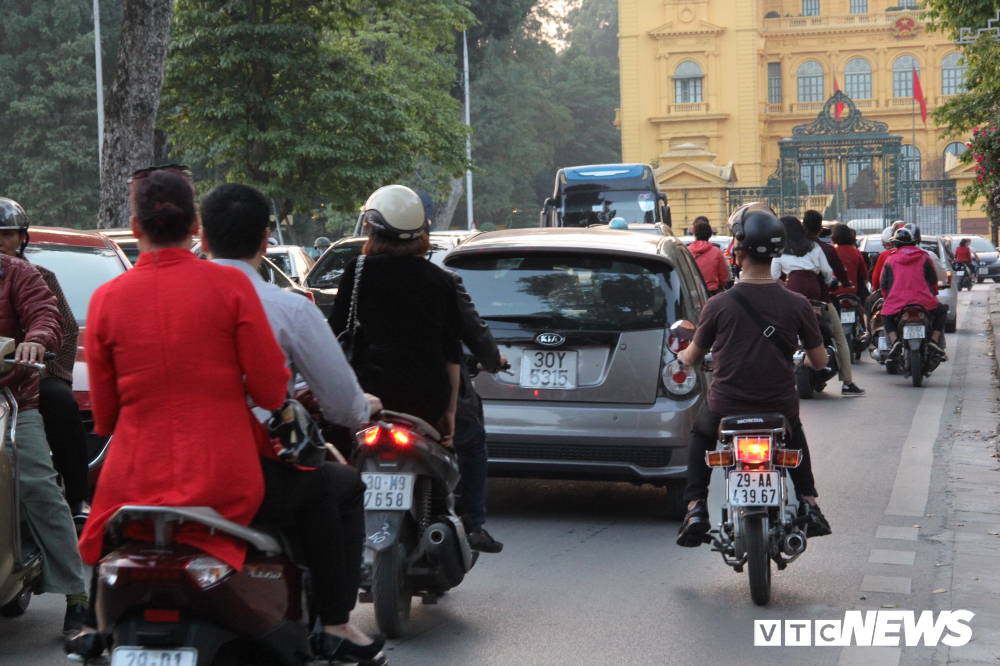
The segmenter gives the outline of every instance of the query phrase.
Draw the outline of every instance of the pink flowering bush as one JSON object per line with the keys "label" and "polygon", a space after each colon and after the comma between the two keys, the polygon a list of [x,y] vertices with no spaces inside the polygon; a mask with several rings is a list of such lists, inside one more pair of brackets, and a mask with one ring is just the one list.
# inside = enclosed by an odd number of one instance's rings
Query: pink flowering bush
{"label": "pink flowering bush", "polygon": [[972,139],[966,144],[969,150],[960,158],[967,163],[975,163],[976,180],[962,192],[966,203],[971,204],[981,197],[986,200],[985,210],[993,223],[1000,221],[1000,134],[997,125],[974,127]]}

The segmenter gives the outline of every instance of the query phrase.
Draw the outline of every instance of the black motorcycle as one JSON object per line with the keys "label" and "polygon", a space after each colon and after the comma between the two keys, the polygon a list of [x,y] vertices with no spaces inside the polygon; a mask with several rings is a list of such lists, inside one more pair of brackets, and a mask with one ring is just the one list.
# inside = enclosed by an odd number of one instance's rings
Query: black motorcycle
{"label": "black motorcycle", "polygon": [[921,387],[924,376],[929,377],[932,371],[937,368],[942,359],[938,353],[931,351],[929,344],[932,332],[931,317],[925,308],[916,304],[911,304],[904,307],[898,316],[898,330],[903,342],[903,349],[898,362],[904,376],[912,378],[913,387]]}
{"label": "black motorcycle", "polygon": [[973,286],[973,276],[977,270],[974,263],[956,262],[954,269],[957,283],[958,283],[958,291],[965,289],[971,291]]}
{"label": "black motorcycle", "polygon": [[447,591],[459,585],[478,559],[478,553],[470,548],[463,522],[454,510],[454,491],[460,477],[456,456],[453,451],[440,445],[441,437],[437,431],[419,418],[383,410],[378,422],[357,434],[357,467],[366,486],[365,503],[367,534],[361,601],[374,603],[376,620],[381,631],[391,638],[404,634],[413,596],[421,596],[424,604],[432,604]]}
{"label": "black motorcycle", "polygon": [[837,348],[832,335],[832,331],[825,315],[825,303],[817,301],[810,301],[815,311],[828,357],[827,365],[823,368],[818,370],[811,368],[805,364],[805,350],[799,349],[794,356],[794,361],[797,391],[800,399],[812,399],[815,392],[822,392],[826,387],[827,382],[838,375],[840,369],[837,353]]}
{"label": "black motorcycle", "polygon": [[848,347],[852,353],[852,360],[860,360],[863,351],[868,348],[869,340],[865,319],[865,308],[861,300],[854,294],[846,293],[838,296],[837,301],[841,323]]}

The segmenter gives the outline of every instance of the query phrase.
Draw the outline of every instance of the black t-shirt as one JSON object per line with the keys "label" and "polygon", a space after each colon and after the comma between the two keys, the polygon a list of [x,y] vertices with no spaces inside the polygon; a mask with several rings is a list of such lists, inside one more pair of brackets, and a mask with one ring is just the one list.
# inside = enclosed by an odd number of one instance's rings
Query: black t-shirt
{"label": "black t-shirt", "polygon": [[[761,328],[734,298],[724,293],[710,299],[702,312],[694,341],[699,348],[712,350],[715,370],[708,396],[708,406],[711,411],[724,416],[757,412],[779,412],[790,418],[798,416],[799,405],[793,368],[772,341],[765,337]],[[806,298],[775,283],[752,285],[743,282],[734,287],[752,306],[764,321],[775,328],[775,333],[792,349],[797,348],[800,338],[805,349],[815,348],[823,343],[814,309]]]}

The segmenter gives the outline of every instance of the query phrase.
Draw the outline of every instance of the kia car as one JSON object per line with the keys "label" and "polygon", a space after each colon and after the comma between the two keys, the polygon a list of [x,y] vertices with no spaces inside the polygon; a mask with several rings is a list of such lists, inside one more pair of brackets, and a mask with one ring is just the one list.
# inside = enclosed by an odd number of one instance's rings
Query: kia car
{"label": "kia car", "polygon": [[668,328],[680,318],[696,323],[708,297],[704,282],[689,251],[677,237],[588,228],[584,229],[537,229],[495,232],[471,238],[447,254],[445,266],[458,272],[511,367],[498,375],[479,374],[474,383],[484,402],[491,476],[608,480],[667,486],[667,513],[678,518],[684,515],[682,497],[690,432],[697,412],[704,399],[710,377],[701,371],[677,373]]}

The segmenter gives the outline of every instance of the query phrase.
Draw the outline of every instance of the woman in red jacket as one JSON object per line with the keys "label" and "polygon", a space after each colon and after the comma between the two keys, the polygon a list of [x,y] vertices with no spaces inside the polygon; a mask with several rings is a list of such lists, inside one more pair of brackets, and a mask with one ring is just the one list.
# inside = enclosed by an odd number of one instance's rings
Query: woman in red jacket
{"label": "woman in red jacket", "polygon": [[866,297],[868,276],[867,265],[863,255],[853,242],[851,230],[846,224],[837,224],[832,226],[832,234],[831,239],[853,285],[841,288],[830,293],[837,295],[847,293],[858,295],[863,301]]}
{"label": "woman in red jacket", "polygon": [[711,225],[700,217],[695,223],[693,230],[696,241],[688,247],[693,256],[704,279],[710,296],[714,295],[722,291],[731,278],[729,268],[721,249],[709,241],[712,235]]}

